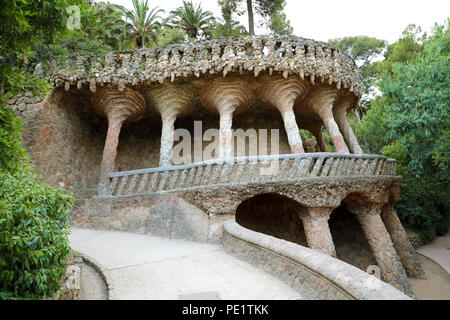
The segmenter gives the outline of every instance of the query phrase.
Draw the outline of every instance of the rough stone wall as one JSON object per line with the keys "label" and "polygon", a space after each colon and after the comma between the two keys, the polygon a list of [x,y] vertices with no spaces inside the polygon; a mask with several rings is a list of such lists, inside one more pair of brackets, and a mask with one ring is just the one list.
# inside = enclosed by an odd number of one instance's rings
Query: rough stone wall
{"label": "rough stone wall", "polygon": [[212,242],[217,243],[221,237],[223,220],[231,219],[230,215],[215,216],[206,214],[205,212],[184,200],[183,198],[173,194],[152,194],[152,195],[118,198],[98,198],[86,199],[74,213],[72,220],[72,224],[79,227],[132,232],[157,236],[203,242]]}
{"label": "rough stone wall", "polygon": [[97,181],[97,173],[99,169],[104,138],[101,134],[93,116],[85,112],[85,106],[78,96],[71,94],[62,95],[62,90],[55,89],[44,101],[38,98],[31,98],[29,92],[9,100],[11,107],[20,119],[24,120],[23,138],[24,144],[35,168],[44,176],[45,181],[51,184],[75,191],[77,197],[91,196],[95,192]]}

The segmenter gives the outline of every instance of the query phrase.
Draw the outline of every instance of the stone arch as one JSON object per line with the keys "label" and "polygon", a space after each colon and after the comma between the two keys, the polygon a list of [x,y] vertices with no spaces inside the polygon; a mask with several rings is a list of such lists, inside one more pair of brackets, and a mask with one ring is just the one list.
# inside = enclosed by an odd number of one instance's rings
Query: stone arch
{"label": "stone arch", "polygon": [[346,206],[344,205],[351,204],[357,204],[359,205],[373,203],[374,201],[373,196],[363,191],[348,190],[347,192],[341,194],[340,200],[340,204]]}
{"label": "stone arch", "polygon": [[330,230],[336,250],[336,256],[337,258],[355,266],[364,271],[366,271],[368,266],[377,264],[360,224],[354,214],[347,210],[343,203],[333,210],[328,221]]}
{"label": "stone arch", "polygon": [[382,208],[386,205],[384,202],[371,201],[370,197],[358,192],[354,192],[347,195],[341,202],[347,210],[353,213],[359,222],[374,258],[381,271],[382,280],[396,287],[409,295],[413,294],[412,289],[408,281],[407,277],[387,229],[381,217]]}
{"label": "stone arch", "polygon": [[332,235],[336,250],[337,258],[338,258],[359,268],[366,272],[368,266],[377,264],[375,259],[357,216],[346,207],[349,205],[361,207],[370,206],[371,200],[369,196],[362,192],[353,192],[351,191],[342,198],[339,206],[333,210],[330,216],[329,223],[330,231]]}
{"label": "stone arch", "polygon": [[303,223],[298,214],[307,208],[300,203],[288,197],[275,193],[263,193],[251,197],[241,202],[237,208],[235,218],[237,223],[246,228],[305,246],[307,246],[305,233],[303,227]]}

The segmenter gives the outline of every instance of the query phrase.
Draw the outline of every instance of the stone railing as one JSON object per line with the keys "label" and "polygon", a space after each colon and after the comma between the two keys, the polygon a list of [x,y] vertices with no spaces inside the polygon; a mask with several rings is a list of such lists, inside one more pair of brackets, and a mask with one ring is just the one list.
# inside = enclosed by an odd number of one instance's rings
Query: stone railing
{"label": "stone railing", "polygon": [[300,179],[339,176],[395,176],[396,162],[383,156],[375,155],[361,155],[326,153],[312,153],[310,154],[298,154],[259,156],[232,158],[227,161],[213,160],[192,164],[112,173],[108,175],[109,184],[107,188],[106,196],[128,196],[163,191],[176,190],[201,186],[238,183],[261,183],[275,181],[296,180]]}
{"label": "stone railing", "polygon": [[338,89],[345,88],[357,96],[361,96],[362,90],[361,81],[356,64],[350,56],[327,43],[296,37],[242,36],[198,41],[148,49],[112,52],[105,55],[84,57],[78,56],[68,60],[68,67],[54,72],[48,79],[53,82],[55,87],[64,87],[68,91],[72,85],[79,89],[84,86],[89,86],[92,91],[96,91],[96,86],[110,85],[114,87],[138,86],[155,82],[173,81],[177,78],[198,77],[208,74],[223,74],[246,71],[253,72],[256,77],[262,71],[282,73],[286,78],[290,75],[299,75],[302,79],[307,78],[313,84],[320,82],[332,85]]}
{"label": "stone railing", "polygon": [[412,300],[408,296],[377,278],[355,267],[335,258],[303,246],[244,228],[233,220],[223,223],[223,232],[222,243],[226,251],[237,258],[252,264],[258,267],[288,284],[300,294],[302,299],[339,300]]}

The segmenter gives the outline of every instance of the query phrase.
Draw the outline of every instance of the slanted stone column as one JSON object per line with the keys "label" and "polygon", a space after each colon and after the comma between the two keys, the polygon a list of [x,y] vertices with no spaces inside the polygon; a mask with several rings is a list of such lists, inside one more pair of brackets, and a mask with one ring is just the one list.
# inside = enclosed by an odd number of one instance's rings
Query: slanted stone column
{"label": "slanted stone column", "polygon": [[333,110],[334,117],[345,140],[352,154],[364,154],[354,134],[352,129],[347,120],[347,111],[353,107],[355,103],[356,97],[352,94],[346,94],[337,101],[334,109]]}
{"label": "slanted stone column", "polygon": [[333,208],[323,207],[309,207],[299,212],[299,216],[302,220],[305,233],[308,245],[312,249],[316,250],[331,256],[336,257],[336,253],[334,245],[329,227],[328,221],[332,212]]}
{"label": "slanted stone column", "polygon": [[258,89],[258,96],[265,102],[278,109],[282,116],[285,128],[292,154],[304,153],[304,150],[293,107],[295,102],[305,96],[308,88],[308,83],[300,78],[293,78],[286,79],[280,76],[267,78],[263,80],[264,85]]}
{"label": "slanted stone column", "polygon": [[316,139],[317,143],[318,141],[319,148],[321,152],[328,152],[327,146],[326,145],[325,140],[322,133],[321,127],[319,127],[319,128],[313,131],[312,132],[312,133]]}
{"label": "slanted stone column", "polygon": [[119,140],[120,131],[123,123],[136,121],[142,118],[146,109],[146,103],[141,94],[133,90],[126,88],[121,91],[117,89],[107,88],[97,89],[90,99],[93,107],[96,112],[108,120],[108,129],[103,154],[100,172],[100,176],[98,190],[99,195],[103,195],[107,194],[108,180],[107,175],[114,171],[115,160],[117,152],[117,148]]}
{"label": "slanted stone column", "polygon": [[318,87],[311,91],[308,95],[306,102],[307,106],[311,108],[322,120],[331,138],[337,153],[349,153],[347,146],[344,139],[334,118],[333,113],[333,105],[335,101],[337,95],[339,91],[338,90],[326,87]]}
{"label": "slanted stone column", "polygon": [[238,78],[215,78],[202,89],[201,101],[204,107],[215,113],[219,113],[220,118],[219,141],[219,159],[223,159],[230,158],[233,153],[233,142],[232,123],[233,115],[242,111],[254,100],[252,91],[246,82]]}
{"label": "slanted stone column", "polygon": [[397,253],[404,268],[408,275],[418,278],[425,279],[425,274],[414,248],[411,244],[398,216],[396,213],[392,203],[388,203],[383,207],[381,215],[383,221],[390,236]]}
{"label": "slanted stone column", "polygon": [[322,128],[323,124],[321,121],[320,123],[314,122],[309,122],[305,123],[301,124],[302,129],[306,129],[306,130],[310,131],[315,138],[319,147],[320,152],[328,152],[326,144],[322,133]]}
{"label": "slanted stone column", "polygon": [[174,140],[174,124],[177,118],[186,114],[191,110],[192,110],[195,104],[195,97],[190,87],[186,86],[171,84],[172,83],[159,86],[155,88],[147,89],[145,92],[146,97],[150,100],[150,106],[160,113],[162,122],[162,127],[159,165],[163,167],[172,165],[172,153]]}
{"label": "slanted stone column", "polygon": [[387,230],[380,215],[383,205],[374,203],[352,202],[348,202],[345,207],[351,212],[355,214],[367,239],[373,255],[377,263],[381,270],[383,280],[410,296],[414,296],[412,288],[409,282]]}
{"label": "slanted stone column", "polygon": [[162,167],[170,166],[172,163],[172,153],[174,138],[174,129],[175,131],[174,124],[176,119],[176,115],[168,114],[164,111],[161,115],[162,123],[162,130],[160,144],[161,142],[160,149],[160,157],[159,166]]}

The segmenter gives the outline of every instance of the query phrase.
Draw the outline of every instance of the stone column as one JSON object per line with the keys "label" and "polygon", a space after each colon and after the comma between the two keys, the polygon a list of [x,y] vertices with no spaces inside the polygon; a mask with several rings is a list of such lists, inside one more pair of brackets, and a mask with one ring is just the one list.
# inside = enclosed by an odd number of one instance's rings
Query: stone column
{"label": "stone column", "polygon": [[357,203],[346,203],[346,206],[349,211],[355,214],[367,239],[373,255],[377,263],[381,270],[382,276],[384,281],[392,285],[406,294],[413,297],[413,291],[411,286],[408,281],[407,276],[403,268],[393,244],[380,215],[383,204],[365,203]]}
{"label": "stone column", "polygon": [[92,106],[96,112],[108,120],[108,129],[103,154],[100,172],[98,191],[99,195],[106,195],[108,192],[108,174],[114,171],[115,161],[119,139],[120,131],[123,123],[136,121],[142,118],[146,109],[145,99],[137,92],[128,88],[125,88],[121,90],[113,88],[102,88],[95,91],[91,97],[91,102]]}
{"label": "stone column", "polygon": [[233,152],[233,142],[232,123],[233,115],[243,111],[253,100],[253,96],[252,91],[246,82],[238,78],[216,78],[203,87],[200,99],[203,106],[213,112],[218,113],[220,117],[219,140],[219,159],[225,159],[231,157]]}
{"label": "stone column", "polygon": [[159,167],[166,167],[172,165],[172,153],[174,138],[174,124],[176,119],[176,115],[170,115],[166,116],[164,113],[161,115],[162,123],[161,143],[160,150],[160,156]]}
{"label": "stone column", "polygon": [[301,211],[298,216],[302,219],[305,233],[308,245],[312,249],[316,250],[331,256],[336,257],[336,253],[335,248],[329,227],[328,221],[332,212],[333,208],[323,207],[309,207]]}
{"label": "stone column", "polygon": [[300,134],[293,109],[293,104],[287,107],[282,109],[281,113],[284,123],[285,128],[292,154],[297,154],[305,152],[303,146],[302,140]]}
{"label": "stone column", "polygon": [[328,151],[322,132],[322,125],[318,126],[316,126],[310,129],[310,131],[316,139],[317,142],[320,150],[322,152],[328,152]]}
{"label": "stone column", "polygon": [[234,108],[229,109],[225,108],[221,108],[220,117],[219,140],[219,159],[227,159],[231,157],[233,152],[233,142],[232,123],[232,119]]}
{"label": "stone column", "polygon": [[335,89],[329,88],[321,87],[315,89],[309,93],[307,100],[307,105],[312,108],[317,115],[321,118],[331,138],[337,153],[349,153],[347,146],[344,139],[334,118],[333,113],[333,105],[335,101],[337,95],[339,91]]}
{"label": "stone column", "polygon": [[258,96],[266,103],[276,108],[281,113],[292,154],[305,153],[303,145],[293,108],[296,101],[305,96],[308,88],[308,84],[307,82],[295,77],[287,79],[280,76],[274,76],[263,80],[264,85],[258,89]]}
{"label": "stone column", "polygon": [[179,85],[168,83],[146,90],[145,95],[150,102],[150,106],[160,113],[162,122],[160,154],[159,166],[164,167],[172,165],[172,153],[174,141],[174,124],[177,118],[189,113],[193,108],[195,104],[195,97],[191,88],[187,85]]}
{"label": "stone column", "polygon": [[100,172],[99,187],[99,193],[104,194],[104,190],[108,183],[107,175],[114,171],[115,163],[115,159],[117,154],[117,150],[121,128],[125,118],[121,113],[120,115],[120,110],[116,110],[116,112],[108,113],[108,129],[104,147],[101,165]]}
{"label": "stone column", "polygon": [[389,203],[383,207],[381,215],[382,219],[391,238],[394,246],[404,268],[408,275],[418,278],[424,279],[425,275],[424,271],[420,263],[415,250],[411,244],[405,231],[394,209],[393,204]]}
{"label": "stone column", "polygon": [[352,154],[364,154],[354,134],[352,129],[347,120],[347,110],[353,107],[355,102],[355,98],[352,94],[352,96],[345,96],[337,102],[333,112],[337,123]]}

